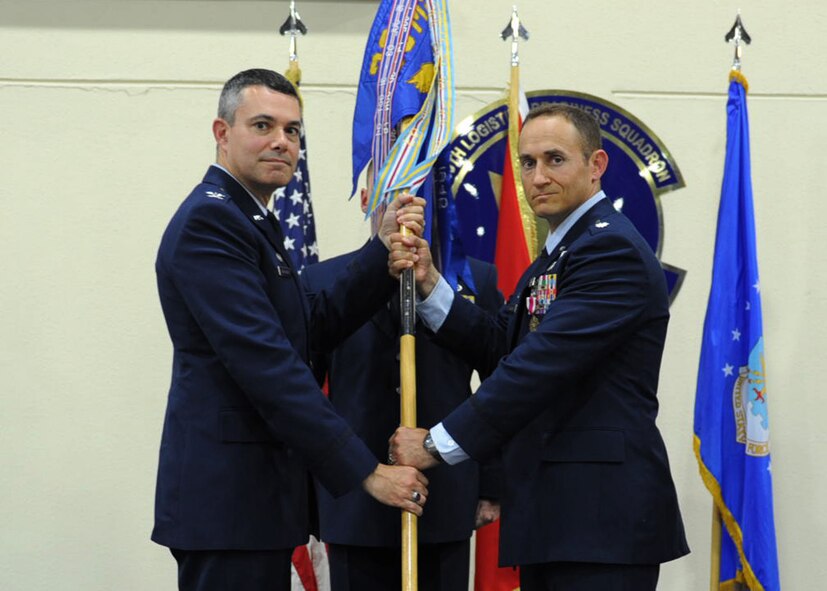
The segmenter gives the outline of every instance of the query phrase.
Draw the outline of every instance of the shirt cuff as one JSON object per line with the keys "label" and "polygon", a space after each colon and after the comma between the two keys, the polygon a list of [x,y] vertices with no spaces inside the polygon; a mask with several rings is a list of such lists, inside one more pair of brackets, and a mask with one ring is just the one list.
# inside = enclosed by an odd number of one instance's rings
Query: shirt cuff
{"label": "shirt cuff", "polygon": [[417,296],[416,310],[419,317],[432,332],[437,332],[444,322],[449,312],[453,302],[454,294],[453,290],[444,278],[440,275],[439,280],[429,296],[425,299],[420,301]]}
{"label": "shirt cuff", "polygon": [[470,457],[453,439],[444,427],[441,422],[430,429],[430,433],[437,450],[446,462],[451,465],[457,464],[468,459]]}

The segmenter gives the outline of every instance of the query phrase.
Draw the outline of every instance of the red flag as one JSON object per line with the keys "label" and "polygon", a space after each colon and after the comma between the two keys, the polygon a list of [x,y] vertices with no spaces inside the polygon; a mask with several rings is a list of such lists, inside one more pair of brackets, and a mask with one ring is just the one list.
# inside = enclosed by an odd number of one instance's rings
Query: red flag
{"label": "red flag", "polygon": [[[522,198],[517,189],[517,183],[520,179],[515,179],[512,151],[516,153],[516,149],[512,150],[511,143],[507,141],[505,160],[502,178],[502,185],[495,252],[495,263],[498,273],[498,287],[506,298],[510,297],[522,273],[531,262],[525,238],[520,202]],[[518,120],[518,131],[521,124]]]}
{"label": "red flag", "polygon": [[533,221],[533,215],[526,201],[519,171],[519,162],[518,141],[523,119],[528,111],[527,99],[520,86],[518,66],[512,66],[511,90],[509,96],[509,123],[503,172],[494,263],[497,268],[499,279],[498,286],[506,298],[510,297],[523,271],[528,267],[536,253],[536,231]]}
{"label": "red flag", "polygon": [[[519,65],[512,65],[509,98],[509,126],[506,146],[494,262],[498,272],[498,287],[507,299],[511,296],[521,275],[536,255],[536,229],[534,225],[534,216],[525,198],[519,171],[518,139],[523,119],[528,111],[528,104],[519,82]],[[519,570],[511,567],[498,567],[499,521],[477,530],[476,537],[475,591],[513,591],[519,588]]]}
{"label": "red flag", "polygon": [[515,567],[498,567],[499,520],[477,530],[476,537],[475,591],[513,591],[519,588],[519,570]]}

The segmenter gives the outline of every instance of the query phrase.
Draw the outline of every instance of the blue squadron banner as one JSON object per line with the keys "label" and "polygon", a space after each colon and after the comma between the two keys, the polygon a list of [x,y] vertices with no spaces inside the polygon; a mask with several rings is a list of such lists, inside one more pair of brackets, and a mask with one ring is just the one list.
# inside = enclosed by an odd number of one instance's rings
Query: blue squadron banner
{"label": "blue squadron banner", "polygon": [[[375,178],[368,205],[368,214],[374,213],[393,192],[407,190],[426,198],[426,220],[433,220],[434,210],[432,167],[452,133],[454,118],[453,54],[449,12],[446,0],[383,0],[378,9],[365,50],[354,118],[353,137],[353,188],[355,192],[360,172],[372,159]],[[460,244],[450,241],[456,222],[452,209],[438,210],[438,224],[426,224],[425,236],[430,242],[433,225],[440,227],[439,237],[434,243],[435,260],[444,270],[449,283],[456,288],[458,277],[462,277],[473,293],[473,281]]]}
{"label": "blue squadron banner", "polygon": [[[356,190],[360,174],[372,157],[374,141],[386,142],[378,148],[385,156],[390,150],[392,143],[389,132],[383,136],[382,127],[387,125],[386,133],[397,127],[402,120],[418,112],[430,88],[434,73],[434,59],[425,1],[383,0],[378,9],[366,45],[358,88],[352,135],[352,195]],[[393,58],[386,60],[382,57],[391,53]],[[377,117],[381,120],[378,128],[374,125]],[[377,172],[381,163],[373,163]]]}
{"label": "blue squadron banner", "polygon": [[753,591],[780,591],[773,512],[768,409],[760,288],[756,249],[750,164],[749,129],[746,97],[747,81],[738,71],[730,74],[729,96],[727,104],[727,136],[724,172],[718,218],[711,287],[704,329],[695,403],[694,444],[701,474],[726,525],[722,534],[720,589],[732,589],[735,582],[744,583]]}

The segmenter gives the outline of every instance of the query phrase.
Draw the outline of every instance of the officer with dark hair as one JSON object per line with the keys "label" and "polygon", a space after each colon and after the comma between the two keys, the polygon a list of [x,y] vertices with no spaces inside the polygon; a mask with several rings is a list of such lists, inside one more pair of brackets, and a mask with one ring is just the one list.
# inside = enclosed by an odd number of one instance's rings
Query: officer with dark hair
{"label": "officer with dark hair", "polygon": [[390,204],[377,237],[361,249],[339,279],[309,304],[285,248],[279,224],[264,206],[275,189],[289,183],[298,160],[301,112],[296,90],[284,77],[270,70],[247,70],[227,81],[212,128],[217,145],[217,161],[177,210],[164,233],[156,261],[158,291],[174,351],[172,377],[160,449],[153,540],[170,548],[178,563],[179,587],[185,590],[287,591],[290,587],[290,564],[293,547],[306,543],[309,533],[308,468],[334,496],[361,488],[377,500],[420,515],[427,496],[427,479],[414,468],[382,465],[323,396],[308,365],[310,350],[333,346],[361,324],[392,296],[398,284],[387,272],[389,238],[401,224],[421,233],[424,201],[405,195]]}
{"label": "officer with dark hair", "polygon": [[519,140],[520,168],[525,194],[534,213],[548,222],[549,234],[544,251],[525,272],[508,304],[494,317],[454,296],[432,265],[424,240],[400,237],[394,241],[394,271],[416,264],[420,294],[428,299],[417,308],[438,339],[476,367],[494,371],[474,396],[429,429],[398,429],[390,448],[399,462],[424,469],[443,463],[460,464],[469,457],[481,461],[502,448],[506,487],[501,501],[500,565],[520,565],[521,591],[597,591],[616,590],[655,591],[661,564],[689,553],[663,438],[656,427],[658,378],[669,316],[667,292],[663,270],[653,252],[628,218],[616,210],[601,189],[600,180],[608,165],[608,154],[600,147],[600,131],[594,117],[570,106],[550,105],[529,113]]}

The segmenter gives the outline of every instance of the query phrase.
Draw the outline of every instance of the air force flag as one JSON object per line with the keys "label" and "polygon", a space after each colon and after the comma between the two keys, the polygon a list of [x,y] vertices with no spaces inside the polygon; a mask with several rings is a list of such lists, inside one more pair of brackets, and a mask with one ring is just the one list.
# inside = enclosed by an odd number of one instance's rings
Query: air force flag
{"label": "air force flag", "polygon": [[722,589],[736,581],[744,583],[752,590],[780,591],[773,512],[769,425],[760,286],[756,251],[750,165],[749,130],[746,98],[747,82],[738,71],[731,74],[727,110],[727,136],[725,166],[718,218],[711,287],[704,329],[698,377],[694,420],[695,448],[701,474],[721,514],[725,529],[722,533],[720,584]]}

